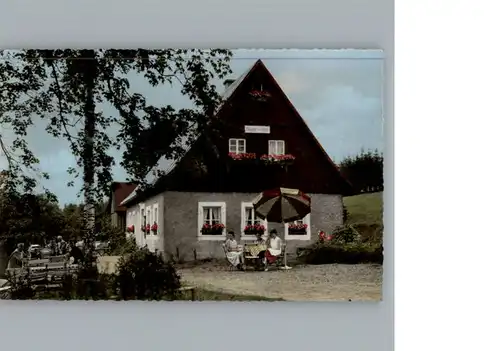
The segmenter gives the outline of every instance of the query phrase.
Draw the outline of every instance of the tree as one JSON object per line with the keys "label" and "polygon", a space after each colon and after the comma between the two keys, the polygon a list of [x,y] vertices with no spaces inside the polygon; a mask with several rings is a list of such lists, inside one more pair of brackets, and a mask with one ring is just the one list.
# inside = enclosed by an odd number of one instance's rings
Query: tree
{"label": "tree", "polygon": [[366,151],[362,150],[359,154],[354,157],[348,157],[340,163],[340,169],[341,173],[352,185],[356,193],[382,191],[384,186],[383,169],[383,162],[384,164],[383,154],[378,152],[378,150],[373,151]]}
{"label": "tree", "polygon": [[[77,165],[82,172],[85,209],[83,219],[86,233],[84,239],[90,257],[94,242],[94,205],[107,192],[111,179],[111,167],[115,164],[109,150],[124,147],[122,164],[135,183],[144,184],[144,176],[156,163],[161,155],[174,159],[181,156],[186,148],[212,119],[219,97],[211,80],[215,78],[221,79],[229,73],[230,51],[217,49],[211,50],[28,50],[14,52],[3,51],[0,55],[0,113],[2,126],[8,124],[12,126],[17,138],[12,149],[21,153],[21,167],[34,168],[38,162],[23,138],[36,117],[47,120],[46,131],[57,138],[65,138],[77,160]],[[192,100],[193,108],[176,110],[170,105],[157,107],[149,105],[145,96],[132,92],[128,76],[133,73],[142,75],[151,86],[163,84],[180,85],[181,92]],[[10,156],[9,163],[10,176],[13,180],[11,186],[18,186],[20,180],[15,176],[20,170]],[[108,104],[117,110],[117,116],[107,116],[97,109],[97,104]],[[26,177],[22,179],[26,192],[34,187],[33,178]],[[116,127],[118,131],[114,139],[110,133],[111,127]],[[70,174],[79,176],[77,169],[67,169]]]}
{"label": "tree", "polygon": [[14,249],[16,243],[21,242],[27,244],[44,244],[45,241],[60,234],[64,226],[64,220],[63,215],[57,203],[51,198],[44,195],[23,194],[12,192],[4,192],[0,198],[0,240],[5,242],[6,249],[9,253]]}

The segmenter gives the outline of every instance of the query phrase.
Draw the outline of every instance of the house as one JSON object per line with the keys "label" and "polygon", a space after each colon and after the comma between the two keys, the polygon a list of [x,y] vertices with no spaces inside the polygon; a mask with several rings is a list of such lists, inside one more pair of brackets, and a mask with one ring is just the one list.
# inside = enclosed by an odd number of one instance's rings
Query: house
{"label": "house", "polygon": [[[119,205],[127,208],[126,224],[135,226],[134,234],[139,245],[147,245],[149,249],[186,260],[224,256],[221,246],[229,229],[235,230],[237,241],[255,240],[255,236],[244,233],[245,225],[261,223],[266,227],[266,232],[275,227],[280,236],[287,240],[288,252],[295,252],[296,247],[306,245],[316,240],[316,233],[320,230],[328,230],[343,224],[343,196],[351,193],[351,188],[278,84],[260,59],[250,69],[228,86],[223,96],[223,102],[216,112],[216,118],[209,131],[200,136],[182,158],[165,165],[167,173],[156,180],[151,188],[142,192],[137,188]],[[287,224],[262,223],[255,215],[251,201],[261,191],[276,187],[299,188],[311,197],[313,211],[300,222],[309,225],[303,232],[290,231]],[[201,233],[203,224],[223,223],[226,228],[219,233]],[[140,227],[157,224],[157,231],[143,232]]]}
{"label": "house", "polygon": [[113,182],[111,185],[111,190],[110,199],[108,202],[106,212],[111,215],[111,224],[124,230],[126,226],[126,218],[127,208],[119,204],[136,189],[136,185],[131,183],[125,182]]}

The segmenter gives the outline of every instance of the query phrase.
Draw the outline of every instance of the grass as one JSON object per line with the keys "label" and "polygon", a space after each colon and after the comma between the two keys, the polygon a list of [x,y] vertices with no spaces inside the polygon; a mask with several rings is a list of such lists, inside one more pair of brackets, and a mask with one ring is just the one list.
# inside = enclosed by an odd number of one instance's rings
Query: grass
{"label": "grass", "polygon": [[383,224],[383,192],[376,192],[378,193],[363,194],[344,198],[344,203],[349,213],[347,224]]}
{"label": "grass", "polygon": [[353,225],[361,234],[363,242],[380,243],[382,242],[383,232],[383,192],[376,192],[378,193],[363,194],[344,198],[344,203],[349,213],[346,225],[347,224]]}

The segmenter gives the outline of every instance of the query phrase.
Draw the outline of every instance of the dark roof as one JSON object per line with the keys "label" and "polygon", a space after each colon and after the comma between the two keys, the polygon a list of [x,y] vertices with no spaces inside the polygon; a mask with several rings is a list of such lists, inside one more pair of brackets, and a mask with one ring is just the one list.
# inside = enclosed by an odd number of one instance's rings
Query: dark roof
{"label": "dark roof", "polygon": [[[129,182],[113,182],[111,185],[111,194],[112,198],[110,199],[110,203],[108,206],[111,212],[117,212],[126,211],[126,207],[119,205],[126,197],[134,191],[137,185]],[[111,201],[114,197],[114,207],[115,208],[111,209]]]}
{"label": "dark roof", "polygon": [[[261,59],[259,59],[242,74],[228,86],[222,96],[222,101],[216,110],[216,119],[220,117],[222,111],[227,107],[231,106],[231,102],[236,95],[238,90],[243,89],[243,83],[253,72],[259,68],[262,68],[271,79],[273,83],[277,86],[281,93],[285,98],[286,103],[293,112],[294,115],[301,121],[306,132],[312,139],[323,155],[328,162],[330,169],[335,176],[336,180],[339,184],[339,193],[345,196],[352,194],[352,186],[346,178],[341,175],[339,168],[333,161],[316,137],[303,118],[294,106],[272,74],[263,63]],[[166,177],[167,176],[174,172],[178,167],[182,158],[174,161],[170,160]],[[191,151],[191,146],[187,151],[184,157]],[[157,180],[151,183],[156,183],[158,179]]]}

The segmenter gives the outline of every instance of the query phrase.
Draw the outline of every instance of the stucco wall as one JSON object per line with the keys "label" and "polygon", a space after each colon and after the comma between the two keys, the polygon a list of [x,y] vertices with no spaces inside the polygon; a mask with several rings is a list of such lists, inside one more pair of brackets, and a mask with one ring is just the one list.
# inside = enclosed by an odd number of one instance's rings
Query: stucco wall
{"label": "stucco wall", "polygon": [[[198,258],[208,258],[223,257],[223,252],[221,246],[222,241],[198,240],[199,229],[198,224],[198,202],[226,202],[226,227],[235,231],[237,240],[241,241],[241,202],[250,202],[257,194],[249,193],[208,193],[186,192],[164,192],[163,197],[163,216],[164,229],[162,235],[163,242],[161,247],[163,252],[187,260],[194,260],[194,249]],[[311,240],[287,240],[287,252],[294,254],[297,247],[307,245],[316,240],[317,232],[321,230],[330,230],[337,226],[342,225],[342,199],[340,195],[310,194],[311,198],[312,208],[310,220],[311,228]],[[280,237],[284,237],[284,227],[280,224],[268,223],[268,229],[276,228]]]}
{"label": "stucco wall", "polygon": [[[126,226],[127,227],[133,224],[135,228],[135,233],[134,233],[137,244],[142,247],[142,246],[147,245],[150,251],[154,252],[155,250],[162,251],[163,245],[163,232],[165,227],[164,218],[164,207],[163,205],[164,197],[163,193],[153,197],[152,197],[141,203],[127,209]],[[157,204],[158,206],[158,222],[157,222],[159,229],[157,235],[146,235],[144,238],[144,234],[141,230],[141,220],[140,211],[143,206],[145,209],[150,205],[153,212],[153,206]],[[135,215],[129,216],[129,213],[135,213]],[[151,220],[151,225],[154,223]]]}

